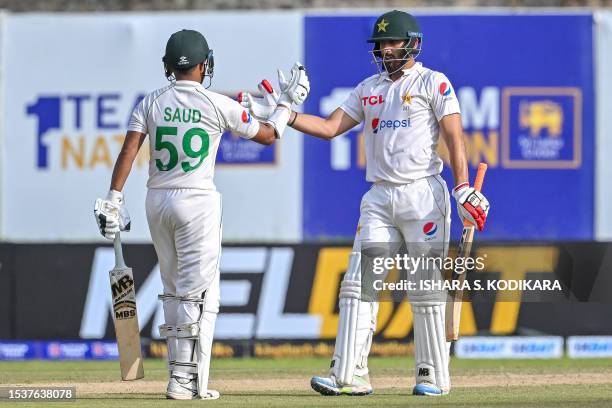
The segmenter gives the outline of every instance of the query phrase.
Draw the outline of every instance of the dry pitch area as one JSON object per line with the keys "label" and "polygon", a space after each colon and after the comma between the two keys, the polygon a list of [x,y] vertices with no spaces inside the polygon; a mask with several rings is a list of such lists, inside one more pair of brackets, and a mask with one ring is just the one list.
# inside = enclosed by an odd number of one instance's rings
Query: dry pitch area
{"label": "dry pitch area", "polygon": [[[311,375],[327,373],[328,359],[217,359],[212,363],[211,388],[219,390],[223,396],[217,401],[166,401],[164,397],[166,371],[162,360],[146,360],[145,365],[145,380],[126,383],[119,381],[118,362],[0,362],[0,385],[35,385],[76,386],[78,399],[67,403],[53,402],[52,407],[145,407],[150,408],[173,405],[190,406],[209,404],[216,406],[273,407],[379,406],[388,407],[432,406],[469,407],[612,407],[612,359],[590,360],[453,360],[451,366],[453,389],[450,396],[428,398],[410,396],[414,384],[413,361],[407,358],[371,358],[370,365],[375,394],[367,397],[323,397],[313,392],[308,385]],[[39,406],[40,403],[20,402],[16,407]]]}

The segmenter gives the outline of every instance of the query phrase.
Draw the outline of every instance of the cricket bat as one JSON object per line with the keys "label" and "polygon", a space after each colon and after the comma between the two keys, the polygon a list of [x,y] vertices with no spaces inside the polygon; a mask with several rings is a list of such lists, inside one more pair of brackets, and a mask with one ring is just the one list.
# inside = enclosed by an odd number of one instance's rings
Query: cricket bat
{"label": "cricket bat", "polygon": [[[458,340],[463,296],[463,290],[459,289],[449,291],[446,306],[445,319],[446,341],[454,341]],[[464,226],[459,244],[457,258],[464,258],[470,256],[475,230],[475,226],[468,221],[464,219]],[[487,168],[487,163],[480,163],[478,166],[474,187],[477,191],[481,190]],[[467,271],[459,275],[453,271],[451,279],[463,285]]]}
{"label": "cricket bat", "polygon": [[119,232],[114,237],[115,263],[115,268],[109,272],[112,295],[113,317],[118,347],[120,367],[122,380],[127,381],[140,379],[144,377],[143,363],[135,294],[135,288],[132,269],[126,266],[123,258],[122,247]]}

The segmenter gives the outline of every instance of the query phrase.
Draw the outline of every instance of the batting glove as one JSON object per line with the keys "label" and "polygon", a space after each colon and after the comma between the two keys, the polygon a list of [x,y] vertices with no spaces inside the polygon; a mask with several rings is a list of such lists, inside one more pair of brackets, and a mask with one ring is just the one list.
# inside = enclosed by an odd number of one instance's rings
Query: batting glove
{"label": "batting glove", "polygon": [[456,201],[458,208],[458,212],[462,220],[466,219],[471,223],[477,227],[479,231],[482,231],[484,227],[490,206],[488,201],[481,192],[477,191],[466,182],[460,184],[453,189],[452,194]]}
{"label": "batting glove", "polygon": [[299,106],[304,102],[308,95],[310,90],[310,83],[304,66],[297,61],[292,68],[291,73],[291,77],[289,81],[286,80],[283,73],[279,68],[278,75],[279,86],[281,93],[277,103],[290,109],[292,102]]}
{"label": "batting glove", "polygon": [[266,121],[276,109],[279,96],[270,83],[270,82],[264,79],[258,84],[258,88],[263,97],[255,97],[247,92],[240,92],[238,96],[238,102],[245,108],[249,110],[252,116],[261,121]]}
{"label": "batting glove", "polygon": [[115,234],[120,231],[130,231],[131,225],[131,220],[127,210],[124,204],[124,198],[122,193],[114,190],[110,190],[105,200],[98,198],[95,203],[94,209],[94,213],[98,227],[102,236],[111,240],[115,238]]}

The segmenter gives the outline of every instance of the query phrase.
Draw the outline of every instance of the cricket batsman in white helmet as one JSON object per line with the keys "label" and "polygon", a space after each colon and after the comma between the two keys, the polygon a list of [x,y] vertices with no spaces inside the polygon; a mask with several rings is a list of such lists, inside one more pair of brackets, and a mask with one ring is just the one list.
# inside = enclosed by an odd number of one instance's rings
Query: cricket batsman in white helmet
{"label": "cricket batsman in white helmet", "polygon": [[290,113],[291,104],[302,104],[309,93],[309,85],[305,70],[298,63],[293,67],[291,80],[282,83],[280,95],[274,95],[278,102],[264,123],[257,120],[237,102],[223,95],[207,90],[202,84],[206,76],[212,79],[214,68],[213,52],[202,34],[192,30],[182,30],[169,37],[163,59],[165,75],[172,83],[147,95],[133,112],[123,146],[115,165],[107,198],[96,200],[94,212],[101,234],[111,240],[117,232],[129,229],[129,219],[122,191],[136,155],[146,136],[150,135],[150,158],[146,214],[154,246],[159,260],[163,291],[159,297],[163,304],[165,323],[160,326],[160,335],[167,339],[169,379],[166,394],[168,399],[219,399],[219,393],[208,388],[209,369],[214,328],[219,306],[219,262],[221,247],[222,204],[213,180],[215,160],[222,134],[227,130],[258,143],[268,145],[283,135]]}
{"label": "cricket batsman in white helmet", "polygon": [[[352,92],[344,103],[327,118],[292,112],[288,125],[301,132],[329,140],[348,131],[360,123],[364,122],[366,162],[366,179],[374,184],[361,201],[359,222],[353,248],[339,294],[339,326],[329,377],[312,377],[311,388],[324,395],[367,395],[372,393],[367,362],[377,318],[378,304],[376,300],[362,296],[362,268],[368,255],[369,244],[405,242],[409,255],[418,256],[424,249],[429,255],[446,256],[448,248],[451,210],[448,189],[440,174],[444,166],[436,150],[441,133],[448,148],[455,184],[452,194],[457,203],[459,216],[471,222],[481,231],[484,227],[489,208],[487,199],[468,184],[468,169],[463,138],[459,103],[449,80],[444,74],[427,68],[415,61],[421,50],[423,37],[419,24],[411,14],[395,10],[384,14],[377,19],[368,42],[375,44],[371,55],[379,68],[378,73],[362,81]],[[415,360],[416,385],[413,390],[414,395],[441,395],[450,392],[449,363],[449,347],[445,335],[445,307],[446,293],[441,290],[409,290],[408,297],[414,317]],[[241,103],[254,111],[266,109],[271,112],[273,107],[250,95]],[[416,271],[412,279],[442,280],[442,271],[434,269]]]}

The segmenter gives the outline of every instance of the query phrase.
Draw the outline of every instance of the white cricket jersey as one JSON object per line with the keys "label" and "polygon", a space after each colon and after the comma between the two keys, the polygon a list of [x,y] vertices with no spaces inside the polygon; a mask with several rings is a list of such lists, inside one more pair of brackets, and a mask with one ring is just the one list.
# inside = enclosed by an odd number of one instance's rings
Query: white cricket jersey
{"label": "white cricket jersey", "polygon": [[455,113],[460,113],[459,103],[450,82],[444,74],[423,67],[421,63],[416,63],[412,68],[405,70],[402,77],[393,82],[386,73],[374,75],[364,80],[355,88],[340,108],[358,122],[364,122],[366,165],[366,180],[371,182],[386,181],[401,184],[432,175],[438,174],[442,171],[443,163],[437,152],[439,133],[439,122],[444,116]]}
{"label": "white cricket jersey", "polygon": [[180,80],[147,95],[137,106],[132,114],[128,130],[149,134],[150,154],[148,188],[171,188],[216,189],[213,181],[215,161],[222,134],[227,130],[249,139],[255,136],[259,129],[259,123],[237,102],[228,97],[206,90],[199,82]]}

